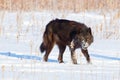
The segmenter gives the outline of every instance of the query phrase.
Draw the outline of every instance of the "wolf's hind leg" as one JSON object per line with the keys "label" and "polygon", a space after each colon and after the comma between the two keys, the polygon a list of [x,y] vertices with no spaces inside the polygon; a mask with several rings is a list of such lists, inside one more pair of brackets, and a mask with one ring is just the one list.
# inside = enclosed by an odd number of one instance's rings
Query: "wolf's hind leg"
{"label": "wolf's hind leg", "polygon": [[48,57],[54,45],[54,43],[50,43],[52,44],[48,44],[46,48],[46,51],[44,55],[43,59],[46,63],[48,61]]}
{"label": "wolf's hind leg", "polygon": [[59,50],[59,54],[58,59],[59,63],[63,63],[64,62],[63,59],[63,54],[66,48],[66,45],[64,45],[58,44]]}

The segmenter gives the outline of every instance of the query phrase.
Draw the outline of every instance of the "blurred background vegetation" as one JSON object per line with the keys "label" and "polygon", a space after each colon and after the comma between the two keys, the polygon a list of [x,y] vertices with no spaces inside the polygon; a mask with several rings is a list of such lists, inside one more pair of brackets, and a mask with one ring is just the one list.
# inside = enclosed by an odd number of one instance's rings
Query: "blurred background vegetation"
{"label": "blurred background vegetation", "polygon": [[57,11],[57,10],[61,11],[65,11],[78,12],[86,10],[99,10],[97,9],[104,10],[111,10],[120,9],[120,0],[0,0],[0,10],[4,10],[15,11],[19,10],[26,11],[33,11],[31,10],[37,11],[48,10],[52,10]]}

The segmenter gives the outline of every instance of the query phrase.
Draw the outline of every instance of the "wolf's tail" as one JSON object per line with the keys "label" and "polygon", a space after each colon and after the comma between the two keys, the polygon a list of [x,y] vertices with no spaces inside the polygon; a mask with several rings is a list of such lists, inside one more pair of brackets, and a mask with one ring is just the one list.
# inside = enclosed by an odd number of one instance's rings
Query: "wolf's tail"
{"label": "wolf's tail", "polygon": [[54,35],[53,37],[52,27],[50,27],[54,25],[52,25],[53,21],[49,23],[46,27],[46,29],[43,35],[43,41],[40,46],[40,50],[43,54],[44,51],[47,51],[45,50],[51,47],[52,44],[53,46],[54,40]]}
{"label": "wolf's tail", "polygon": [[43,41],[40,46],[40,51],[43,53],[45,51],[45,47]]}

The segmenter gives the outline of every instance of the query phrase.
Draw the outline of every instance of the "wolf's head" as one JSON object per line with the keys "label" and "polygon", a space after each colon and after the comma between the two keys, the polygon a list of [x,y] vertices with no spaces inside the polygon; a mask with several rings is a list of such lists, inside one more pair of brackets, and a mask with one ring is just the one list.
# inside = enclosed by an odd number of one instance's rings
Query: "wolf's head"
{"label": "wolf's head", "polygon": [[71,42],[71,46],[72,45],[78,48],[80,47],[85,50],[90,46],[93,41],[93,36],[91,30],[91,28],[83,28],[85,29],[81,29],[79,33],[75,35],[75,36]]}

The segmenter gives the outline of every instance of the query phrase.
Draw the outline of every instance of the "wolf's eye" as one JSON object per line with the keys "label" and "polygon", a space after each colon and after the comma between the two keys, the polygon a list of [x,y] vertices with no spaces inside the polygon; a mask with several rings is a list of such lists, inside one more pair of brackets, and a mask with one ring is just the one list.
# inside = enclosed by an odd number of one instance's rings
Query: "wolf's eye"
{"label": "wolf's eye", "polygon": [[86,40],[89,41],[89,39]]}

